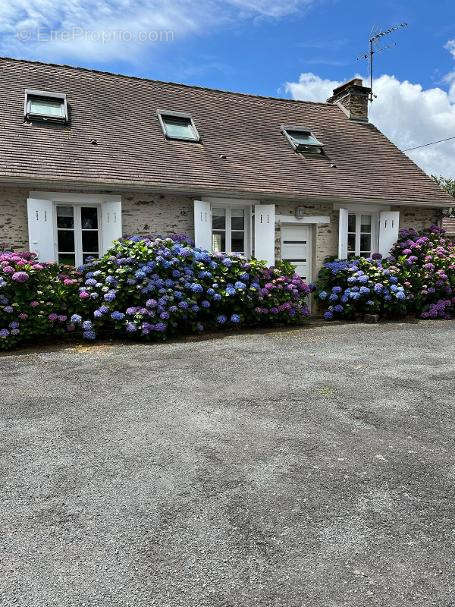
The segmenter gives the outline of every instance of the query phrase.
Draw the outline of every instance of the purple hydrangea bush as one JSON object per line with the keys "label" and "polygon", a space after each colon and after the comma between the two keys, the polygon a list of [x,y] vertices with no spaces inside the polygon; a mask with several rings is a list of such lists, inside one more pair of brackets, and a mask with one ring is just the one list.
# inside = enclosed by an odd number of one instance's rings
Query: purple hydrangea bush
{"label": "purple hydrangea bush", "polygon": [[329,260],[324,263],[315,286],[316,296],[327,320],[339,318],[351,319],[367,313],[374,313],[386,318],[398,317],[408,314],[414,314],[424,318],[451,318],[455,304],[455,247],[445,236],[444,230],[436,226],[418,232],[412,229],[400,230],[399,239],[392,249],[390,257],[383,259],[376,253],[370,258],[357,258],[349,260]]}
{"label": "purple hydrangea bush", "polygon": [[74,268],[60,267],[55,264],[40,264],[33,253],[4,251],[0,255],[0,349],[8,349],[19,343],[31,341],[40,337],[63,334],[74,329],[69,319],[70,310],[77,306],[77,288],[80,278]]}
{"label": "purple hydrangea bush", "polygon": [[238,256],[212,253],[194,247],[190,240],[180,236],[164,238],[129,237],[121,240],[101,259],[92,261],[81,268],[83,279],[79,289],[80,309],[71,317],[71,321],[79,330],[85,339],[94,340],[98,335],[113,334],[143,339],[162,339],[174,335],[224,328],[292,323],[300,323],[308,317],[307,297],[310,291],[309,286],[287,266],[266,269],[264,262]]}
{"label": "purple hydrangea bush", "polygon": [[419,231],[408,229],[400,230],[398,241],[391,250],[391,256],[389,260],[391,270],[396,271],[410,293],[410,300],[408,306],[409,311],[424,318],[448,318],[453,311],[455,292],[455,244],[448,239],[443,229],[436,226]]}

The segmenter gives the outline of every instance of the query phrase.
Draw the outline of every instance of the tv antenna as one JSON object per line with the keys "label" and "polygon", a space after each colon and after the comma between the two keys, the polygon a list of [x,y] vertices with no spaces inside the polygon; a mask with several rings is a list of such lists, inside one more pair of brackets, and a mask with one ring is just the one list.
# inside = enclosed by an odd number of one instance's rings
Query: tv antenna
{"label": "tv antenna", "polygon": [[403,22],[388,28],[380,32],[374,25],[370,33],[369,40],[369,51],[357,57],[357,60],[369,60],[369,68],[370,88],[371,90],[369,98],[371,103],[376,97],[373,92],[373,76],[374,56],[376,53],[384,51],[398,45],[394,41],[385,46],[379,47],[377,45],[381,39],[391,34],[396,31],[404,28],[408,26],[407,22]]}

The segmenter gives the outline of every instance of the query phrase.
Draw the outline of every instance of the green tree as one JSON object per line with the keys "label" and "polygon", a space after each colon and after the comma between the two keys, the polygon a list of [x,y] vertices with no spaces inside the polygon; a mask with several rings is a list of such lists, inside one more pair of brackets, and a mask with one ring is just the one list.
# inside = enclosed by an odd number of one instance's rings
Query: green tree
{"label": "green tree", "polygon": [[450,195],[455,198],[455,179],[447,178],[442,176],[438,176],[432,175],[431,178],[444,190]]}

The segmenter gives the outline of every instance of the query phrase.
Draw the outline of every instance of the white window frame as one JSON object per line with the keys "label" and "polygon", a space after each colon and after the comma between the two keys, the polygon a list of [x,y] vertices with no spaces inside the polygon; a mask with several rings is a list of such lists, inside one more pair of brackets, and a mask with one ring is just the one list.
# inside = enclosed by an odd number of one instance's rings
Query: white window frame
{"label": "white window frame", "polygon": [[[215,213],[215,209],[223,209],[225,212],[225,228],[224,230],[225,236],[226,250],[221,252],[228,254],[242,254],[247,257],[252,257],[252,237],[251,239],[252,229],[253,212],[251,206],[232,204],[228,205],[224,204],[212,204],[211,206],[212,214],[211,212],[212,222],[211,230],[212,240],[212,251],[213,249],[213,234],[219,232],[217,233],[224,231],[221,229],[213,228],[213,217]],[[244,227],[243,231],[244,235],[244,242],[245,246],[243,252],[232,252],[232,232],[241,232],[242,230],[232,230],[232,209],[239,209],[244,211]]]}
{"label": "white window frame", "polygon": [[[211,244],[213,244],[213,208],[220,208],[230,209],[235,208],[241,208],[245,210],[245,256],[250,259],[253,255],[254,227],[254,214],[255,206],[259,202],[255,200],[222,198],[204,198],[202,200],[209,203],[211,208]],[[227,240],[228,235],[226,232],[226,242],[231,242],[229,233],[229,241]],[[223,252],[230,254],[227,250]]]}
{"label": "white window frame", "polygon": [[[360,255],[360,217],[363,215],[369,215],[372,219],[372,247],[371,254],[378,253],[379,251],[379,224],[381,211],[389,211],[391,206],[372,204],[357,204],[345,205],[341,203],[334,203],[334,210],[339,211],[344,208],[349,215],[356,214],[356,246],[355,255],[356,257]],[[349,256],[348,247],[348,220],[342,236],[344,244],[346,245],[347,256]]]}
{"label": "white window frame", "polygon": [[97,209],[98,228],[90,231],[96,231],[98,236],[98,256],[102,256],[102,210],[100,204],[90,202],[78,203],[74,203],[57,200],[53,202],[54,224],[54,239],[56,251],[55,252],[56,259],[58,260],[60,254],[73,254],[66,252],[60,252],[58,244],[58,233],[63,228],[58,228],[57,221],[57,207],[61,206],[68,207],[72,207],[74,211],[74,226],[73,230],[69,229],[66,231],[74,231],[75,253],[75,266],[78,267],[84,263],[82,255],[92,253],[83,251],[82,242],[82,236],[81,207],[92,207]]}
{"label": "white window frame", "polygon": [[87,206],[95,205],[99,207],[98,214],[98,221],[99,253],[101,257],[111,246],[113,241],[121,237],[122,233],[122,210],[121,208],[122,196],[115,194],[92,194],[65,192],[31,191],[29,195],[29,199],[48,201],[52,206],[49,213],[52,217],[52,225],[48,236],[49,240],[53,238],[52,248],[53,250],[53,255],[48,255],[46,250],[46,259],[42,261],[57,260],[58,246],[56,230],[56,205],[63,206],[70,206],[74,205]]}
{"label": "white window frame", "polygon": [[[348,259],[350,255],[358,257],[367,252],[360,249],[361,237],[361,216],[367,216],[371,217],[371,248],[369,255],[373,254],[378,252],[379,242],[378,233],[379,215],[378,213],[350,211],[348,209],[348,225],[346,235],[347,246],[350,234],[355,234],[355,251],[351,253],[347,247]],[[356,219],[355,222],[355,232],[349,232],[349,216],[354,215]]]}

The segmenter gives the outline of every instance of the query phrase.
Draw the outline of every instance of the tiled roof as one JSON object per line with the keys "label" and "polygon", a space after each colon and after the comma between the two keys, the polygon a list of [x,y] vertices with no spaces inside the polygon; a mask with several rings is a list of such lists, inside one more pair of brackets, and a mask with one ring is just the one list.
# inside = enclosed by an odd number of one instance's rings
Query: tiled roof
{"label": "tiled roof", "polygon": [[[148,188],[199,194],[228,193],[260,198],[339,200],[347,199],[450,206],[448,196],[372,125],[352,122],[336,105],[262,97],[124,76],[78,68],[2,58],[0,62],[0,89],[3,97],[0,107],[2,141],[0,147],[0,180],[24,182],[56,181],[81,185]],[[27,88],[66,93],[70,110],[70,124],[66,126],[24,122],[23,110],[24,92]],[[156,114],[157,108],[191,113],[202,139],[201,144],[164,139]],[[293,150],[279,129],[282,124],[302,125],[310,128],[325,145],[326,156],[305,157]]]}

